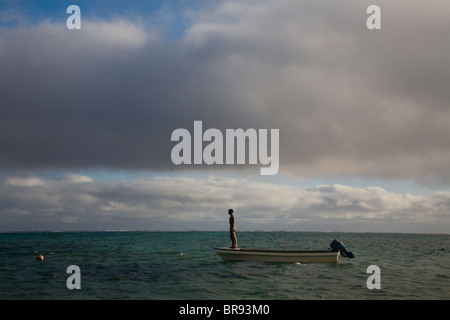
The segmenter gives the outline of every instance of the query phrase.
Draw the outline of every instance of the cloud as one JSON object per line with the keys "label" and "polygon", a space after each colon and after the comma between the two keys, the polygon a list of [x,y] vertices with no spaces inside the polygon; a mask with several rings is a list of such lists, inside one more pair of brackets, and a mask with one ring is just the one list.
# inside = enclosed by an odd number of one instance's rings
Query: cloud
{"label": "cloud", "polygon": [[30,178],[9,178],[6,182],[7,186],[8,185],[19,187],[41,186],[43,186],[45,184],[45,180],[38,178],[32,177]]}
{"label": "cloud", "polygon": [[95,181],[91,178],[87,176],[84,176],[76,174],[67,173],[63,175],[62,180],[65,181],[73,183],[94,182],[92,181]]}
{"label": "cloud", "polygon": [[[5,170],[52,169],[73,170],[91,168],[167,171],[174,167],[170,158],[172,131],[178,128],[192,130],[193,120],[202,120],[206,128],[275,128],[280,130],[280,173],[293,178],[356,176],[395,179],[412,179],[424,183],[447,186],[450,181],[450,136],[449,81],[447,4],[432,5],[421,1],[381,1],[377,4],[382,8],[382,30],[370,31],[365,26],[367,2],[303,1],[222,1],[212,6],[186,10],[190,23],[178,41],[164,39],[164,31],[143,22],[146,18],[130,21],[122,17],[108,21],[85,19],[81,30],[71,31],[54,21],[25,27],[0,29],[0,95],[2,99],[0,110],[0,166]],[[189,166],[185,170],[203,170],[203,166]],[[249,171],[257,174],[258,168]]]}
{"label": "cloud", "polygon": [[202,178],[180,177],[158,177],[150,179],[118,181],[96,181],[86,176],[76,176],[76,179],[61,178],[54,180],[32,177],[19,179],[12,177],[3,179],[0,183],[0,231],[37,230],[90,230],[94,229],[171,230],[227,230],[227,208],[235,208],[238,230],[292,230],[345,231],[364,232],[368,231],[417,232],[446,232],[450,224],[448,213],[450,209],[450,192],[440,192],[425,196],[391,193],[379,187],[360,188],[342,185],[322,185],[306,188],[274,183],[251,181],[244,178],[212,176]]}

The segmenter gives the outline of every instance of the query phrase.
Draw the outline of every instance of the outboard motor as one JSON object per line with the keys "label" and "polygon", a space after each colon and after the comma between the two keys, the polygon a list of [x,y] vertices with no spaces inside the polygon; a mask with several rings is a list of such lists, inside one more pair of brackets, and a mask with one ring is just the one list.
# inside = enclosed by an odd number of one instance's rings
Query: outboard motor
{"label": "outboard motor", "polygon": [[350,258],[354,258],[355,257],[353,252],[347,250],[346,246],[341,242],[338,240],[334,239],[331,243],[330,245],[331,249],[335,252],[337,252],[339,251],[342,256]]}

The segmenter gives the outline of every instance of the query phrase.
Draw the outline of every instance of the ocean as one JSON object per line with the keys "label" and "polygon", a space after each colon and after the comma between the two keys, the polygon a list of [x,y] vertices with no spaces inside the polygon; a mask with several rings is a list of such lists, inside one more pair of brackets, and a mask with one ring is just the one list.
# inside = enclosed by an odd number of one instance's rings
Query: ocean
{"label": "ocean", "polygon": [[[327,249],[334,238],[340,240],[357,256],[353,259],[340,257],[339,263],[316,263],[310,264],[288,263],[269,263],[253,261],[231,262],[222,261],[213,251],[214,247],[230,246],[228,232],[175,232],[111,231],[107,232],[56,232],[0,233],[0,299],[7,300],[252,300],[449,300],[450,293],[450,235],[440,234],[339,233],[327,232],[237,232],[238,246],[250,248],[294,249]],[[79,266],[78,274],[67,270],[69,266]],[[369,266],[378,266],[378,275],[368,270]],[[369,283],[379,283],[379,288],[369,288]],[[68,289],[69,284],[79,284],[79,288]],[[40,261],[35,258],[43,254],[44,260]]]}

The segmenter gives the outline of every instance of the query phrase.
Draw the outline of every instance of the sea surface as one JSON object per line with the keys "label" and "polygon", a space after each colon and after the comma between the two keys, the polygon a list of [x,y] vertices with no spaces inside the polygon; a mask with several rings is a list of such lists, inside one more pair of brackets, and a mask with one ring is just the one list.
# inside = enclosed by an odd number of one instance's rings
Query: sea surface
{"label": "sea surface", "polygon": [[[327,249],[333,239],[341,240],[357,257],[353,259],[340,258],[339,263],[289,264],[248,261],[236,262],[224,262],[213,251],[213,247],[230,246],[228,232],[156,232],[112,231],[108,232],[62,232],[0,233],[0,299],[63,300],[101,299],[150,300],[220,300],[224,299],[247,300],[317,300],[356,299],[361,300],[386,299],[408,300],[423,299],[446,300],[450,298],[450,235],[432,234],[343,233],[321,232],[237,232],[239,247],[283,249]],[[380,289],[368,289],[367,281],[374,283],[372,272],[368,273],[367,268],[372,265],[379,266]],[[71,264],[79,267],[80,289],[68,289],[67,282],[77,283],[67,269]],[[43,262],[35,259],[41,253],[44,257]]]}

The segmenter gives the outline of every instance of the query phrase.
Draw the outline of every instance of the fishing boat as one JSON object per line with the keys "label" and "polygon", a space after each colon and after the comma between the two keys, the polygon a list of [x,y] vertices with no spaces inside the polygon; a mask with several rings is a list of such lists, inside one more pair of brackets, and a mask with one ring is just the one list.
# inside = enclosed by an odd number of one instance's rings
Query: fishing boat
{"label": "fishing boat", "polygon": [[260,249],[238,248],[235,249],[223,247],[214,248],[215,252],[225,261],[233,261],[252,260],[268,262],[297,263],[310,263],[327,262],[332,263],[338,262],[340,252],[335,252],[331,250],[276,250]]}
{"label": "fishing boat", "polygon": [[333,240],[330,246],[332,248],[325,250],[284,250],[262,249],[238,248],[217,247],[213,249],[224,261],[236,261],[251,260],[267,262],[292,263],[337,263],[341,255],[350,258],[354,258],[354,254],[346,249],[344,245],[339,240]]}

